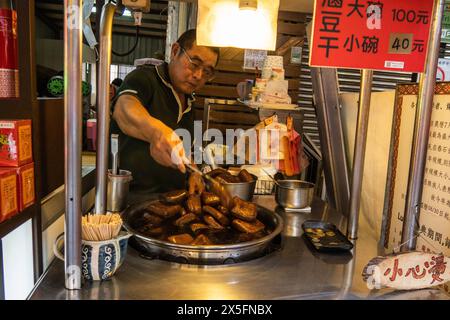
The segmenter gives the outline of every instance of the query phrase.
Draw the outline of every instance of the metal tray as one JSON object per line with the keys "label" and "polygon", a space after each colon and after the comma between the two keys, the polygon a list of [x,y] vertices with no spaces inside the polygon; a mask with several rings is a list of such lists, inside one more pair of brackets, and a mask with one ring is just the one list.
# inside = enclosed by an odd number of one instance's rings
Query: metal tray
{"label": "metal tray", "polygon": [[317,220],[307,220],[302,224],[302,228],[304,232],[305,239],[310,242],[315,249],[320,252],[331,252],[348,251],[352,249],[353,245],[340,231],[334,224],[323,221]]}
{"label": "metal tray", "polygon": [[182,263],[206,265],[228,264],[245,261],[260,257],[281,248],[281,233],[283,229],[283,220],[279,215],[265,208],[257,206],[258,219],[268,226],[273,230],[270,234],[258,239],[237,244],[197,246],[176,244],[152,238],[140,233],[131,226],[133,221],[138,218],[142,213],[142,209],[146,207],[155,200],[149,200],[144,202],[130,206],[122,214],[125,229],[134,235],[133,240],[129,243],[134,246],[147,258],[157,258]]}

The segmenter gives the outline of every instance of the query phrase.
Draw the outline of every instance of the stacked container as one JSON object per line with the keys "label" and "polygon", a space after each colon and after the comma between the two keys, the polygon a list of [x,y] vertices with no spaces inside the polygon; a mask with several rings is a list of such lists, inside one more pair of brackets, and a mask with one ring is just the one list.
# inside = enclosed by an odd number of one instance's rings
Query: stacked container
{"label": "stacked container", "polygon": [[0,120],[0,222],[5,220],[24,210],[35,202],[35,193],[34,166],[32,152],[32,131],[31,120]]}

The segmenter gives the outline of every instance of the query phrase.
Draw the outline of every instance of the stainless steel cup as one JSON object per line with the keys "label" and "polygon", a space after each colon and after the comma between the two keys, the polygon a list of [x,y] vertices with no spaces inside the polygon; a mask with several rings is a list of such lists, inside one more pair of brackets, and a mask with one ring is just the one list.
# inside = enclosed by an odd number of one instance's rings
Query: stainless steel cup
{"label": "stainless steel cup", "polygon": [[113,175],[111,170],[108,170],[107,200],[107,211],[114,212],[119,212],[123,211],[126,207],[127,203],[127,198],[129,191],[129,185],[132,179],[132,175],[130,171],[124,170],[119,170],[119,174]]}
{"label": "stainless steel cup", "polygon": [[254,175],[251,176],[255,179],[253,181],[249,182],[227,183],[222,183],[222,184],[232,197],[236,196],[246,201],[251,201],[253,197],[257,180],[258,178]]}
{"label": "stainless steel cup", "polygon": [[276,190],[275,199],[277,203],[281,206],[285,208],[299,209],[304,208],[310,206],[313,198],[314,192],[314,184],[305,181],[299,180],[278,180],[278,185],[276,185]]}

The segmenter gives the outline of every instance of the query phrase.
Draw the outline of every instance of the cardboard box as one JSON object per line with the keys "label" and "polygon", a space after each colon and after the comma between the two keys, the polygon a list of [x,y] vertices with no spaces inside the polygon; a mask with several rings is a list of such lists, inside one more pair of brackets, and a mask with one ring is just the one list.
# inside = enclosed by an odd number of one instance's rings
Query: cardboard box
{"label": "cardboard box", "polygon": [[32,133],[31,120],[0,120],[0,166],[5,167],[16,167],[27,164],[33,161],[32,154]]}
{"label": "cardboard box", "polygon": [[34,162],[23,166],[16,169],[17,177],[18,195],[17,200],[18,198],[18,208],[19,212],[23,211],[23,210],[31,205],[35,203],[35,189],[34,166]]}
{"label": "cardboard box", "polygon": [[18,193],[17,182],[17,174],[15,168],[0,168],[0,223],[18,213],[18,202],[17,197]]}

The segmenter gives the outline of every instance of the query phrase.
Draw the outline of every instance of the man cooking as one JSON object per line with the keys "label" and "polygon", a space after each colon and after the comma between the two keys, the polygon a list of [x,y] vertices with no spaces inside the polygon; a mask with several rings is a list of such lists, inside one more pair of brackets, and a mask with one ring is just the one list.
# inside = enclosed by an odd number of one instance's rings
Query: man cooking
{"label": "man cooking", "polygon": [[[204,86],[207,81],[212,79],[219,57],[219,49],[196,45],[196,29],[186,31],[172,46],[170,63],[164,63],[158,66],[146,66],[140,67],[128,74],[124,80],[113,102],[113,112],[111,126],[111,133],[118,133],[120,146],[119,150],[120,168],[131,171],[133,176],[133,180],[130,186],[130,194],[144,194],[158,192],[163,192],[175,189],[184,189],[186,185],[186,169],[183,163],[186,158],[183,148],[176,148],[182,141],[173,131],[179,128],[187,129],[193,138],[194,116],[191,108],[194,92]],[[191,174],[189,178],[190,193],[200,193],[204,188],[201,177],[197,174]]]}

